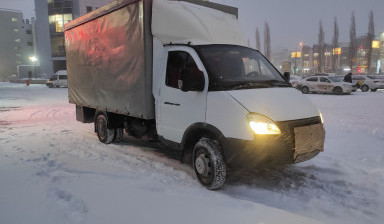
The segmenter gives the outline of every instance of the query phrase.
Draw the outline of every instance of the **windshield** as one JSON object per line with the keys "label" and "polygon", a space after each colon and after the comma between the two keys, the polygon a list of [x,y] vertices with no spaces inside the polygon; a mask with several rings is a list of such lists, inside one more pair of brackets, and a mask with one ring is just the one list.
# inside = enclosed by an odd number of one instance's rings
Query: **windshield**
{"label": "windshield", "polygon": [[282,86],[286,87],[291,85],[286,83],[283,78],[277,70],[257,51],[249,48],[229,45],[204,45],[198,47],[202,56],[208,65],[210,72],[225,90],[257,88],[265,88],[275,86]]}
{"label": "windshield", "polygon": [[329,79],[334,82],[342,82],[344,78],[345,77],[326,77]]}

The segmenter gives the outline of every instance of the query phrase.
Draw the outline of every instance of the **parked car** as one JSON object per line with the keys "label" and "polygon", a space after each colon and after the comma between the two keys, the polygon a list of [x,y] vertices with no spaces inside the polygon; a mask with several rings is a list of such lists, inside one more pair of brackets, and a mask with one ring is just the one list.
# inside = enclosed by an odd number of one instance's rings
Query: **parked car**
{"label": "parked car", "polygon": [[354,88],[352,83],[348,83],[343,81],[343,77],[338,76],[340,77],[334,76],[336,77],[324,76],[314,76],[303,79],[299,82],[298,89],[299,89],[305,94],[312,92],[321,93],[331,93],[339,95],[346,94],[348,94],[357,89],[356,88],[355,86]]}
{"label": "parked car", "polygon": [[295,88],[297,88],[297,86],[299,83],[299,82],[302,78],[301,76],[293,75],[290,76],[290,81],[291,85]]}
{"label": "parked car", "polygon": [[49,88],[58,87],[66,87],[68,86],[67,81],[67,71],[65,70],[60,70],[54,74],[49,80],[47,80],[46,84]]}
{"label": "parked car", "polygon": [[358,86],[358,88],[360,88],[362,92],[372,91],[373,92],[377,91],[377,89],[384,89],[384,79],[383,79],[378,76],[368,75],[369,76],[361,75],[353,75],[352,78],[352,82]]}

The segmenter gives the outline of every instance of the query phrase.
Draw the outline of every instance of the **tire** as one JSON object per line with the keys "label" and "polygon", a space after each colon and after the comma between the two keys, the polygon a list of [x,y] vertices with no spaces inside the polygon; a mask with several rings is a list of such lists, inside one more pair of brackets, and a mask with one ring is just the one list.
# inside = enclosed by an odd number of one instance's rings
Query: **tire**
{"label": "tire", "polygon": [[113,141],[113,142],[117,143],[122,141],[123,139],[124,132],[123,128],[117,128],[113,130],[115,131],[115,137]]}
{"label": "tire", "polygon": [[306,86],[304,86],[304,88],[303,86],[301,90],[303,94],[308,94],[309,92],[309,88]]}
{"label": "tire", "polygon": [[367,92],[369,89],[370,88],[366,85],[362,85],[361,88],[362,93],[363,92]]}
{"label": "tire", "polygon": [[343,93],[343,91],[341,87],[336,87],[333,89],[333,93],[337,95],[342,95]]}
{"label": "tire", "polygon": [[49,83],[48,86],[49,88],[53,88],[53,84],[51,83]]}
{"label": "tire", "polygon": [[226,177],[226,165],[222,151],[220,146],[218,142],[208,139],[202,138],[195,146],[193,152],[193,167],[198,178],[201,184],[210,190],[216,190],[220,188],[224,184]]}
{"label": "tire", "polygon": [[371,92],[376,92],[378,90],[376,89],[370,89]]}
{"label": "tire", "polygon": [[108,129],[108,121],[105,115],[103,114],[99,114],[95,122],[96,132],[99,139],[102,143],[108,144],[112,143],[115,138],[115,129]]}

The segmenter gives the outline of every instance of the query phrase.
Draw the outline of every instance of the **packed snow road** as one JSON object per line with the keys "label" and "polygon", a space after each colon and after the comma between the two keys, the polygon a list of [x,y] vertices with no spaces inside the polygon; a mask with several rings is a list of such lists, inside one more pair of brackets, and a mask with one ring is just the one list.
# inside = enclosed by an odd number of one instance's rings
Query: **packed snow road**
{"label": "packed snow road", "polygon": [[307,95],[323,112],[326,132],[325,151],[315,158],[307,162],[282,168],[251,171],[247,173],[230,173],[223,189],[219,191],[208,191],[198,183],[191,167],[178,163],[174,154],[145,142],[133,140],[126,136],[123,143],[107,145],[100,143],[93,131],[93,124],[81,124],[75,120],[75,106],[67,103],[67,88],[50,89],[43,85],[26,86],[21,84],[0,83],[0,223],[137,223],[317,223],[382,223],[384,206],[384,91],[366,93],[358,92],[345,96],[323,95]]}

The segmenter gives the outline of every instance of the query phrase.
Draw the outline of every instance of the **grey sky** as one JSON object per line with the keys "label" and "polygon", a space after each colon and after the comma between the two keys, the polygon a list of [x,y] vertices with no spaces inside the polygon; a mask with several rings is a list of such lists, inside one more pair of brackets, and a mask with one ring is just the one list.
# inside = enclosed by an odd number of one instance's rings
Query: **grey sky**
{"label": "grey sky", "polygon": [[[366,33],[368,28],[368,18],[370,10],[374,10],[375,28],[376,35],[384,31],[384,0],[211,0],[214,2],[222,3],[234,6],[240,8],[240,21],[244,28],[252,44],[254,44],[255,29],[258,27],[263,40],[264,22],[268,22],[271,30],[272,44],[273,49],[287,48],[294,49],[301,40],[305,44],[311,45],[317,42],[319,23],[321,19],[325,32],[326,42],[331,42],[333,31],[333,20],[336,15],[338,19],[340,34],[340,42],[349,41],[349,32],[351,13],[355,11],[357,33],[360,35]],[[34,16],[34,0],[0,0],[0,8],[18,9],[24,12],[24,18],[29,18]]]}

